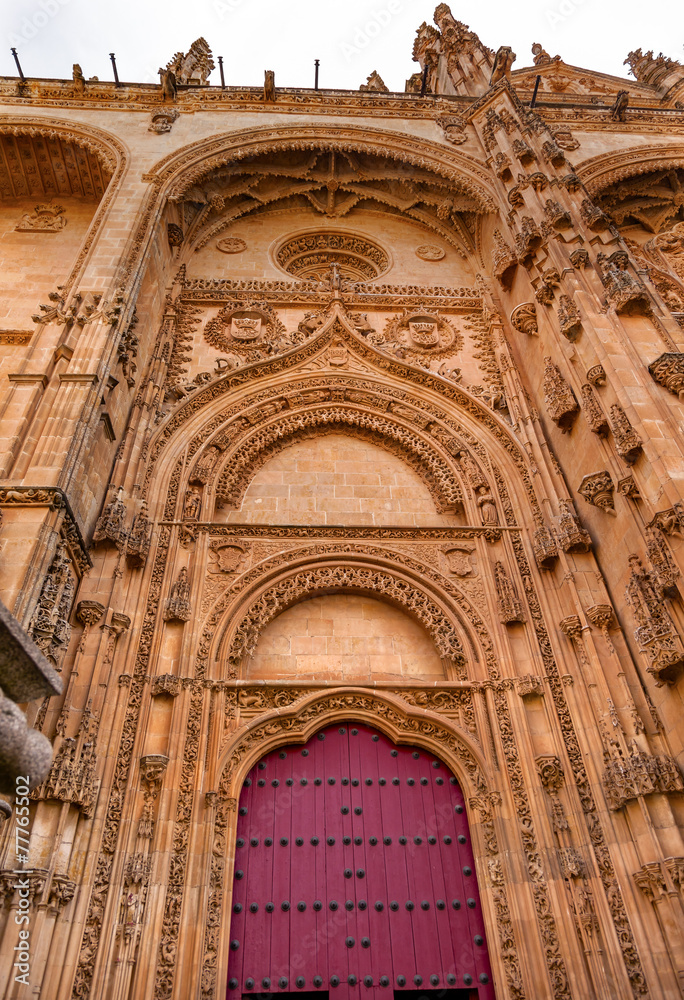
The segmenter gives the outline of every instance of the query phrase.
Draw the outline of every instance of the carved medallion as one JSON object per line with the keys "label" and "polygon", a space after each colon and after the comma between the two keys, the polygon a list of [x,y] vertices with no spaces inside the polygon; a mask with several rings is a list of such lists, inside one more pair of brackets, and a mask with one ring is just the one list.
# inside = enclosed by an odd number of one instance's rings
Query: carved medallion
{"label": "carved medallion", "polygon": [[435,261],[442,260],[445,256],[445,250],[439,246],[431,244],[423,244],[415,248],[416,256],[426,261]]}
{"label": "carved medallion", "polygon": [[264,302],[232,302],[223,307],[215,318],[208,321],[204,330],[204,339],[214,347],[228,354],[238,354],[268,347],[274,348],[286,332],[274,309]]}
{"label": "carved medallion", "polygon": [[405,311],[401,315],[393,317],[387,322],[384,332],[384,343],[380,346],[384,349],[391,347],[403,350],[409,358],[412,353],[417,356],[429,355],[435,357],[456,353],[462,346],[463,340],[461,334],[453,327],[451,323],[436,313],[426,311],[413,313]]}
{"label": "carved medallion", "polygon": [[216,249],[223,253],[231,254],[235,254],[243,252],[247,248],[247,244],[244,239],[237,237],[227,237],[216,242]]}
{"label": "carved medallion", "polygon": [[472,575],[474,571],[471,561],[471,557],[474,549],[473,545],[460,545],[444,550],[444,553],[447,559],[450,574],[460,577],[464,577]]}
{"label": "carved medallion", "polygon": [[25,214],[14,230],[20,232],[29,231],[56,232],[61,231],[66,225],[67,221],[64,215],[65,209],[59,205],[40,204],[35,207],[33,213]]}
{"label": "carved medallion", "polygon": [[236,543],[223,544],[216,542],[212,542],[210,546],[217,558],[217,567],[220,572],[229,574],[237,571],[246,553],[246,548]]}
{"label": "carved medallion", "polygon": [[366,238],[351,232],[309,232],[286,240],[274,250],[277,264],[290,274],[302,279],[322,281],[329,280],[330,268],[335,265],[340,278],[353,281],[373,280],[388,270],[391,262],[389,256],[380,246]]}

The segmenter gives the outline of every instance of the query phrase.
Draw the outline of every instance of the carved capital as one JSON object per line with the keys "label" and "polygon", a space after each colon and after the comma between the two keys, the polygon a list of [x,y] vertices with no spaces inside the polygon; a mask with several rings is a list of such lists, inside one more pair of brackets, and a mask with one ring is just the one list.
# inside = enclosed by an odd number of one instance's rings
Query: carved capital
{"label": "carved capital", "polygon": [[614,503],[613,498],[614,484],[608,471],[604,470],[584,477],[578,489],[578,493],[590,504],[604,510],[614,513]]}
{"label": "carved capital", "polygon": [[554,755],[542,755],[535,758],[535,763],[543,786],[549,794],[557,793],[563,785],[564,781],[564,773],[560,759]]}

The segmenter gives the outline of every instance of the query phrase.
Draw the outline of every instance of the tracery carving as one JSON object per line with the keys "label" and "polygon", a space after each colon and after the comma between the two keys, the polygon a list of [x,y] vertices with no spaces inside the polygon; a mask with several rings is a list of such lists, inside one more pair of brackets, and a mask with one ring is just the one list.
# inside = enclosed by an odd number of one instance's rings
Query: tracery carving
{"label": "tracery carving", "polygon": [[610,406],[611,426],[618,454],[629,464],[633,464],[639,457],[642,451],[642,440],[632,426],[625,412],[619,404],[614,404]]}
{"label": "tracery carving", "polygon": [[606,416],[597,398],[591,384],[586,384],[581,387],[582,404],[582,410],[592,432],[604,438],[608,435],[610,427]]}
{"label": "tracery carving", "polygon": [[637,555],[632,555],[629,560],[631,571],[626,593],[627,600],[632,609],[637,625],[634,635],[640,649],[650,661],[650,665],[647,669],[654,677],[658,686],[674,681],[684,666],[684,646],[659,592],[658,587],[651,573],[645,570]]}
{"label": "tracery carving", "polygon": [[523,606],[519,598],[515,587],[502,563],[497,561],[494,567],[494,573],[497,598],[497,603],[500,621],[504,624],[508,625],[525,622],[525,617]]}
{"label": "tracery carving", "polygon": [[30,622],[28,631],[36,644],[47,658],[59,668],[72,633],[69,622],[77,581],[74,573],[66,540],[60,539],[55,553],[43,583],[37,605]]}
{"label": "tracery carving", "polygon": [[184,565],[180,570],[177,578],[171,589],[170,595],[164,604],[163,618],[167,621],[179,621],[184,622],[190,619],[192,612],[190,601],[190,589],[187,569]]}
{"label": "tracery carving", "polygon": [[452,471],[444,459],[435,452],[422,437],[383,416],[343,406],[328,405],[324,408],[310,409],[302,413],[289,414],[261,428],[231,452],[218,479],[216,495],[219,502],[232,507],[237,507],[252,475],[266,460],[293,440],[319,434],[326,429],[337,430],[343,427],[346,432],[378,439],[382,447],[400,454],[418,473],[426,483],[440,511],[459,509],[462,503],[461,493]]}
{"label": "tracery carving", "polygon": [[579,410],[579,405],[571,388],[562,375],[558,366],[549,357],[544,358],[545,364],[543,382],[544,402],[550,417],[564,433],[570,431]]}
{"label": "tracery carving", "polygon": [[661,530],[654,524],[646,527],[647,552],[653,572],[656,588],[663,597],[674,599],[678,597],[677,581],[680,574]]}
{"label": "tracery carving", "polygon": [[273,618],[308,595],[317,592],[353,590],[373,594],[406,608],[427,630],[441,655],[451,660],[462,669],[465,665],[465,658],[461,642],[446,614],[425,594],[409,583],[380,570],[365,569],[354,565],[339,565],[331,567],[322,567],[299,572],[271,586],[243,613],[233,632],[228,656],[231,662],[236,663],[254,652],[260,633]]}

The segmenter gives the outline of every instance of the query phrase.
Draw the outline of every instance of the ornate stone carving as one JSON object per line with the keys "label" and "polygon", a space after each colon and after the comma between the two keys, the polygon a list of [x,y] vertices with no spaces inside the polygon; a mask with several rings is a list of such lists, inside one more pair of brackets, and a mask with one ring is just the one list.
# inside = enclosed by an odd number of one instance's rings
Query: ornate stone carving
{"label": "ornate stone carving", "polygon": [[520,227],[515,236],[515,243],[517,259],[520,264],[527,265],[533,257],[538,249],[544,244],[544,238],[536,222],[529,216],[523,216],[520,222]]}
{"label": "ornate stone carving", "polygon": [[582,407],[583,413],[592,432],[602,437],[606,437],[610,431],[609,423],[592,387],[590,384],[586,384],[581,387]]}
{"label": "ornate stone carving", "polygon": [[462,667],[466,662],[460,640],[446,614],[424,593],[416,589],[406,581],[401,581],[382,571],[374,571],[352,565],[337,565],[316,568],[295,574],[274,585],[254,602],[241,616],[234,631],[229,654],[231,661],[236,662],[254,652],[260,632],[275,616],[308,595],[323,591],[351,589],[379,596],[407,608],[412,615],[418,619],[431,636],[440,654]]}
{"label": "ornate stone carving", "polygon": [[597,256],[596,260],[600,275],[606,291],[609,304],[620,314],[651,313],[651,301],[643,283],[628,272],[629,258],[626,251],[619,250],[608,256],[601,251]]}
{"label": "ornate stone carving", "polygon": [[609,473],[604,470],[584,477],[578,489],[578,493],[589,503],[606,511],[614,512],[614,503],[613,498],[614,484]]}
{"label": "ornate stone carving", "polygon": [[473,574],[473,567],[471,559],[474,549],[474,545],[462,544],[445,549],[444,553],[447,558],[450,573],[459,577],[466,577]]}
{"label": "ornate stone carving", "polygon": [[346,232],[319,231],[304,234],[287,239],[276,249],[275,256],[278,263],[285,271],[299,278],[322,281],[329,278],[331,265],[335,265],[339,270],[339,278],[355,281],[373,280],[381,276],[390,267],[390,260],[387,254],[379,245],[365,237]]}
{"label": "ornate stone carving", "polygon": [[244,252],[247,248],[247,243],[243,238],[237,237],[224,237],[216,242],[216,249],[223,253],[230,254],[236,254]]}
{"label": "ornate stone carving", "polygon": [[525,302],[515,307],[511,314],[510,319],[513,326],[519,331],[529,335],[538,335],[538,329],[536,308],[533,302]]}
{"label": "ornate stone carving", "polygon": [[632,475],[630,473],[629,475],[617,481],[616,487],[618,492],[622,495],[632,500],[641,500],[641,495]]}
{"label": "ornate stone carving", "polygon": [[649,572],[645,570],[637,556],[633,555],[630,559],[631,574],[626,594],[637,624],[634,634],[640,649],[650,661],[650,665],[647,669],[655,678],[658,686],[675,681],[684,666],[684,646],[676,630],[653,577]]}
{"label": "ornate stone carving", "polygon": [[582,201],[580,208],[581,218],[590,230],[600,232],[604,231],[610,226],[610,220],[598,206],[594,202],[587,198]]}
{"label": "ornate stone carving", "polygon": [[499,230],[495,229],[493,235],[492,258],[492,272],[504,288],[509,288],[511,284],[518,260],[512,248],[507,244]]}
{"label": "ornate stone carving", "polygon": [[362,84],[359,89],[360,91],[367,92],[389,92],[389,90],[380,76],[378,72],[374,70],[367,78],[366,84]]}
{"label": "ornate stone carving", "polygon": [[503,564],[497,560],[494,569],[494,573],[499,616],[502,623],[508,625],[525,622],[525,617],[523,606],[518,596],[514,585],[510,579]]}
{"label": "ornate stone carving", "polygon": [[580,313],[575,303],[569,296],[562,294],[559,299],[558,318],[561,332],[568,340],[572,341],[576,340],[581,330],[582,324]]}
{"label": "ornate stone carving", "polygon": [[588,552],[592,543],[590,534],[581,526],[570,500],[561,499],[559,502],[561,509],[557,522],[556,533],[559,543],[565,552]]}
{"label": "ornate stone carving", "polygon": [[560,847],[557,852],[562,875],[565,879],[584,878],[586,874],[586,866],[580,853],[575,847]]}
{"label": "ornate stone carving", "polygon": [[145,502],[143,501],[140,511],[135,516],[126,540],[126,558],[129,566],[133,568],[139,568],[144,565],[148,554],[151,542],[152,525],[150,520]]}
{"label": "ornate stone carving", "polygon": [[639,457],[642,451],[642,442],[639,436],[632,426],[625,412],[619,404],[613,404],[610,409],[611,426],[618,454],[629,464],[633,464]]}
{"label": "ornate stone carving", "polygon": [[93,542],[110,541],[120,548],[123,546],[126,537],[125,528],[126,507],[122,498],[123,494],[123,488],[119,488],[111,501],[106,504],[96,524],[93,536]]}
{"label": "ornate stone carving", "polygon": [[633,741],[628,755],[618,752],[607,764],[602,776],[605,794],[610,809],[616,811],[629,801],[640,796],[659,792],[666,793],[684,790],[684,780],[673,758],[664,755],[656,756],[644,751]]}
{"label": "ornate stone carving", "polygon": [[543,786],[551,800],[553,824],[555,832],[567,830],[569,825],[558,793],[563,786],[565,778],[563,768],[559,758],[554,755],[541,755],[534,760]]}
{"label": "ornate stone carving", "polygon": [[39,204],[34,209],[32,214],[24,214],[14,231],[25,232],[59,232],[66,226],[67,221],[64,215],[65,209],[59,205]]}
{"label": "ornate stone carving", "polygon": [[330,405],[324,408],[309,409],[301,413],[290,413],[260,428],[228,455],[216,489],[217,500],[223,504],[237,507],[251,477],[264,461],[291,441],[319,434],[327,427],[370,438],[380,435],[384,449],[397,452],[411,465],[426,483],[435,500],[438,510],[455,510],[461,507],[462,495],[449,464],[430,446],[428,440],[405,428],[389,415],[380,415],[342,405]]}
{"label": "ornate stone carving", "polygon": [[552,569],[558,557],[558,550],[557,545],[550,528],[544,523],[539,523],[535,529],[533,538],[533,542],[535,559],[540,568],[547,569]]}
{"label": "ornate stone carving", "polygon": [[403,355],[409,358],[429,356],[440,357],[447,354],[451,357],[463,347],[463,335],[447,320],[439,314],[431,311],[413,312],[406,310],[402,314],[389,319],[383,332],[384,344],[401,348]]}
{"label": "ornate stone carving", "polygon": [[680,400],[684,400],[684,353],[668,352],[661,355],[647,367],[655,381],[672,393],[678,396]]}
{"label": "ornate stone carving", "polygon": [[155,801],[161,788],[162,779],[169,761],[168,757],[158,754],[150,754],[140,758],[140,774],[144,799],[143,809],[138,824],[138,836],[144,839],[151,839],[154,826],[153,814]]}
{"label": "ornate stone carving", "polygon": [[210,543],[210,547],[217,557],[217,567],[219,572],[229,574],[237,572],[244,560],[247,552],[247,547],[243,544],[226,542],[215,540]]}
{"label": "ornate stone carving", "polygon": [[[285,342],[285,328],[272,307],[266,302],[231,302],[224,306],[215,318],[206,323],[203,333],[204,339],[212,346],[227,354],[247,355],[247,360],[255,360],[263,355],[262,351],[277,351],[287,346]],[[293,343],[292,338],[287,338],[290,347]]]}
{"label": "ornate stone carving", "polygon": [[588,369],[586,375],[589,382],[593,385],[599,387],[606,384],[606,374],[602,365],[598,364]]}
{"label": "ornate stone carving", "polygon": [[169,598],[166,600],[163,613],[164,620],[169,621],[179,621],[184,622],[190,619],[192,612],[190,601],[190,589],[188,579],[187,567],[182,567],[175,582],[172,587]]}
{"label": "ornate stone carving", "polygon": [[468,138],[466,131],[466,124],[463,118],[455,115],[442,115],[437,118],[437,124],[442,128],[445,139],[452,144],[456,145],[460,145],[466,142]]}
{"label": "ornate stone carving", "polygon": [[543,680],[538,676],[527,674],[516,679],[516,688],[518,693],[521,698],[531,698],[542,697],[544,694]]}
{"label": "ornate stone carving", "polygon": [[[545,204],[544,212],[547,220],[553,229],[559,231],[563,231],[571,227],[572,223],[572,218],[569,212],[557,201],[553,199],[548,199]],[[562,151],[558,148],[558,152],[562,155]]]}
{"label": "ornate stone carving", "polygon": [[71,626],[69,622],[76,586],[76,580],[69,555],[67,543],[60,539],[53,559],[44,580],[36,608],[31,619],[28,631],[36,644],[47,658],[55,665],[60,666],[71,635]]}
{"label": "ornate stone carving", "polygon": [[172,72],[177,84],[196,86],[204,86],[208,84],[208,79],[211,72],[215,67],[210,47],[204,38],[200,37],[193,42],[187,53],[176,52],[171,60],[167,63],[166,70]]}
{"label": "ornate stone carving", "polygon": [[655,526],[647,526],[646,531],[647,553],[652,567],[655,585],[661,596],[673,599],[678,597],[677,581],[680,574],[661,530]]}
{"label": "ornate stone carving", "polygon": [[177,697],[180,693],[181,689],[181,680],[178,676],[170,674],[164,674],[152,677],[150,684],[150,692],[152,697],[161,697],[165,696],[173,698]]}
{"label": "ornate stone carving", "polygon": [[432,244],[421,244],[415,248],[416,255],[421,259],[428,261],[438,261],[443,259],[447,252],[440,246]]}
{"label": "ornate stone carving", "polygon": [[166,134],[171,132],[174,123],[179,116],[179,112],[175,108],[169,107],[156,112],[152,114],[151,121],[148,131],[158,134]]}
{"label": "ornate stone carving", "polygon": [[584,270],[589,265],[590,259],[588,251],[582,248],[578,248],[570,254],[570,260],[574,268],[578,270]]}
{"label": "ornate stone carving", "polygon": [[557,365],[553,363],[550,357],[545,357],[545,361],[543,384],[544,402],[550,417],[564,433],[571,429],[579,410],[579,405],[571,388],[562,375]]}

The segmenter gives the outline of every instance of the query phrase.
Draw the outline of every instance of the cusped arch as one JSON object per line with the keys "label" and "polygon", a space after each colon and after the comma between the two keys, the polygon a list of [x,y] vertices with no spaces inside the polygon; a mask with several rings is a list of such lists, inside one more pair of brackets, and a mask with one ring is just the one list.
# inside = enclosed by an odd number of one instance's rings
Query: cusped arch
{"label": "cusped arch", "polygon": [[342,431],[346,434],[368,440],[404,460],[425,483],[434,501],[437,513],[454,513],[462,510],[463,494],[455,471],[436,445],[430,439],[387,412],[374,412],[365,407],[344,403],[328,403],[279,414],[265,423],[251,429],[247,437],[242,439],[234,450],[225,453],[218,471],[216,497],[221,504],[233,508],[240,507],[249,484],[259,468],[268,460],[295,442],[330,432]]}
{"label": "cusped arch", "polygon": [[305,744],[319,728],[350,718],[376,728],[396,744],[413,744],[431,752],[445,763],[459,779],[467,797],[487,794],[493,785],[483,753],[476,743],[447,718],[427,709],[418,708],[391,692],[371,692],[365,687],[342,686],[338,689],[312,692],[287,708],[278,708],[256,718],[235,733],[222,749],[217,765],[214,783],[223,799],[237,798],[245,778],[249,772],[262,757],[285,743]]}
{"label": "cusped arch", "polygon": [[317,126],[299,124],[279,127],[265,126],[247,130],[238,130],[209,138],[188,145],[159,161],[143,179],[155,184],[169,200],[180,200],[188,189],[212,172],[231,162],[267,153],[291,150],[311,150],[323,147],[332,151],[366,153],[372,155],[390,157],[430,171],[457,184],[474,199],[483,212],[495,211],[496,199],[485,166],[462,152],[423,138],[418,139],[392,131],[345,125],[327,124],[324,130]]}
{"label": "cusped arch", "polygon": [[605,188],[622,180],[658,170],[684,168],[684,142],[668,145],[636,146],[601,154],[577,164],[576,171],[591,195],[596,196]]}
{"label": "cusped arch", "polygon": [[[213,769],[206,775],[211,787],[217,789],[216,807],[213,812],[211,842],[214,846],[211,860],[209,909],[213,917],[205,933],[203,961],[205,996],[214,997],[219,983],[226,982],[230,949],[228,932],[221,932],[221,921],[231,912],[232,876],[231,848],[236,829],[238,797],[249,772],[263,756],[287,744],[304,744],[322,727],[351,720],[376,729],[397,745],[410,745],[426,750],[442,761],[456,775],[464,794],[476,860],[497,854],[498,846],[493,821],[493,809],[501,800],[481,750],[448,719],[428,710],[416,708],[390,692],[371,692],[366,688],[342,686],[332,690],[312,692],[287,709],[274,709],[236,731],[223,746]],[[502,966],[502,977],[519,981],[520,973],[515,947],[509,947],[505,956],[498,953],[497,942],[512,939],[498,932],[497,921],[510,925],[506,887],[501,877],[497,883],[497,907],[485,912],[493,958]],[[482,883],[479,890],[486,895],[487,885]]]}
{"label": "cusped arch", "polygon": [[209,642],[213,639],[213,656],[218,662],[227,661],[234,676],[240,664],[253,653],[263,629],[282,612],[307,598],[334,593],[354,593],[385,601],[398,607],[419,623],[430,637],[452,679],[465,679],[467,672],[466,644],[472,661],[479,660],[479,645],[456,602],[450,600],[437,581],[433,582],[408,558],[399,563],[389,550],[371,546],[327,544],[322,549],[310,546],[286,552],[256,567],[234,584],[232,599],[222,599],[208,620],[211,624]]}

